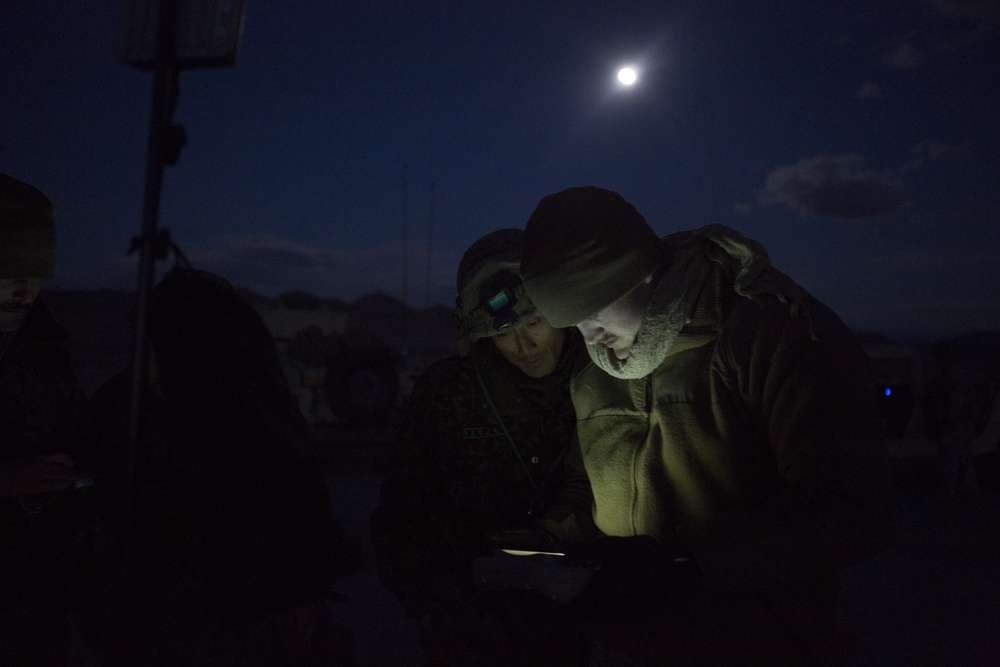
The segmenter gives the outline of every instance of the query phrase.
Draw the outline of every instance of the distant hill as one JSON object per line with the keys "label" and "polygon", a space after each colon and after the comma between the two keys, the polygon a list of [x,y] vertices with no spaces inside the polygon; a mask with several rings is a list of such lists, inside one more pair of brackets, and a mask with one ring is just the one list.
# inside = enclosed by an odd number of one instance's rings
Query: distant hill
{"label": "distant hill", "polygon": [[939,343],[948,341],[959,359],[964,361],[977,377],[1000,381],[1000,331],[982,331],[969,333],[945,340],[934,340],[898,338],[871,332],[861,332],[857,334],[864,344],[913,344],[920,348],[928,361],[932,358],[934,347]]}
{"label": "distant hill", "polygon": [[[272,299],[241,288],[240,294],[250,302],[279,300],[289,307],[305,309],[318,308],[325,305],[348,314],[349,323],[346,335],[376,339],[387,345],[405,350],[418,368],[456,352],[457,329],[452,311],[442,306],[419,309],[408,308],[399,300],[386,295],[368,295],[350,303],[331,298],[323,298],[301,292],[292,292]],[[130,363],[133,335],[129,315],[134,303],[134,293],[120,290],[46,290],[41,297],[58,321],[70,334],[69,348],[82,386],[89,395],[103,382]]]}
{"label": "distant hill", "polygon": [[[280,301],[289,307],[307,310],[325,305],[349,315],[347,335],[379,340],[387,345],[405,350],[410,359],[410,368],[419,369],[440,358],[456,352],[457,328],[452,309],[441,306],[419,309],[407,308],[399,299],[383,294],[368,295],[349,303],[333,298],[325,298],[302,292],[291,292],[272,298],[240,288],[241,295],[249,301]],[[71,334],[69,348],[85,391],[89,394],[110,376],[128,364],[133,336],[128,316],[134,300],[133,292],[110,290],[46,290],[41,296],[58,320]],[[952,339],[960,353],[988,376],[1000,378],[1000,331],[972,333]],[[931,343],[917,339],[896,338],[873,332],[858,332],[863,342],[916,343],[929,348]]]}

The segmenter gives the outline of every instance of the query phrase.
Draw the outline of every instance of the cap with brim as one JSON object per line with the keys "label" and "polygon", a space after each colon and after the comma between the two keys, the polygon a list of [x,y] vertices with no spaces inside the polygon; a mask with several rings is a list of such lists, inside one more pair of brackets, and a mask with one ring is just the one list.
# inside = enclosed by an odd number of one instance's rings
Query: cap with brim
{"label": "cap with brim", "polygon": [[48,279],[54,276],[56,248],[56,232],[54,227],[52,205],[48,198],[36,188],[4,174],[0,174],[0,279]]}
{"label": "cap with brim", "polygon": [[634,207],[617,193],[591,186],[565,190],[543,198],[527,223],[523,243],[521,274],[527,294],[553,327],[573,326],[598,313],[641,284],[655,270],[662,258],[661,241]]}
{"label": "cap with brim", "polygon": [[470,284],[471,288],[463,297],[463,302],[474,306],[467,309],[462,318],[463,326],[470,340],[474,341],[500,334],[524,318],[528,318],[535,313],[536,309],[526,292],[517,273],[517,263],[505,264],[501,269],[496,263],[492,263],[485,268],[488,274]]}
{"label": "cap with brim", "polygon": [[468,248],[462,257],[457,274],[457,313],[464,333],[473,341],[499,334],[523,318],[531,316],[537,311],[524,289],[519,275],[522,229],[506,228],[489,233],[479,239]]}

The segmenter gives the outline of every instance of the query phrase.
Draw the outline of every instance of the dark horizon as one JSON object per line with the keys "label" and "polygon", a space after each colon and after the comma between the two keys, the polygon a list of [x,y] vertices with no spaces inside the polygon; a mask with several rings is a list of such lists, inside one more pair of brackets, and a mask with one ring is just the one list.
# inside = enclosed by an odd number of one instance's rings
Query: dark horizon
{"label": "dark horizon", "polygon": [[[311,301],[319,306],[324,305],[348,311],[371,305],[381,306],[388,302],[393,311],[406,308],[408,313],[422,313],[432,315],[440,315],[442,319],[451,322],[454,308],[440,303],[423,306],[405,306],[398,296],[381,292],[366,294],[349,301],[332,295],[326,296],[298,290],[293,290],[273,296],[261,294],[246,286],[234,285],[236,289],[245,295],[268,302],[284,302],[287,308],[298,304],[306,310],[312,309],[307,304]],[[851,329],[861,338],[871,342],[883,341],[895,344],[908,344],[931,345],[941,342],[950,341],[978,343],[981,339],[996,344],[1000,353],[1000,327],[993,329],[974,329],[945,336],[935,335],[929,332],[910,331],[904,329],[886,330]],[[124,312],[135,297],[137,289],[105,288],[90,289],[68,288],[45,288],[41,294],[42,301],[52,301],[45,296],[53,297],[65,307],[66,301],[78,298],[92,306],[92,298],[104,294],[120,301],[111,310]]]}

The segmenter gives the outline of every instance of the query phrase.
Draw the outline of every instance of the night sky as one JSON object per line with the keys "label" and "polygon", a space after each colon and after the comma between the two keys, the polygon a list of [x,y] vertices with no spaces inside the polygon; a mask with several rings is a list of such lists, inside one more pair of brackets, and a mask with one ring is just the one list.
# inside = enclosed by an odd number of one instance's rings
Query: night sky
{"label": "night sky", "polygon": [[[851,328],[897,335],[944,336],[1000,327],[1000,9],[997,0],[598,2],[249,1],[235,67],[183,70],[174,122],[185,126],[189,143],[165,174],[160,220],[193,263],[267,295],[298,289],[350,301],[374,291],[404,299],[412,306],[454,303],[454,272],[462,252],[475,238],[500,227],[523,227],[541,196],[588,183],[617,190],[634,203],[660,235],[719,221],[763,242],[774,263],[838,312]],[[115,60],[121,3],[86,0],[4,0],[0,8],[0,170],[41,188],[54,202],[59,238],[57,275],[52,288],[135,288],[135,260],[124,253],[140,228],[153,75]],[[639,82],[626,89],[614,77],[624,63],[636,66]]]}

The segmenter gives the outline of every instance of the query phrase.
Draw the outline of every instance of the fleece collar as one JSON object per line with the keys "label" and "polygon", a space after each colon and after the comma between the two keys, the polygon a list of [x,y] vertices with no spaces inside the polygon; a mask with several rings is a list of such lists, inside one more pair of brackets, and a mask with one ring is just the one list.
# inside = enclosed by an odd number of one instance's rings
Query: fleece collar
{"label": "fleece collar", "polygon": [[790,305],[792,316],[804,312],[802,289],[785,275],[772,267],[762,245],[723,225],[713,224],[691,231],[677,233],[664,238],[665,252],[663,275],[654,287],[640,329],[627,359],[619,360],[609,348],[597,345],[588,346],[588,351],[595,364],[614,377],[621,379],[637,379],[649,375],[662,363],[677,342],[682,330],[691,320],[695,306],[714,264],[719,264],[732,279],[731,288],[740,296],[759,302],[768,295]]}

